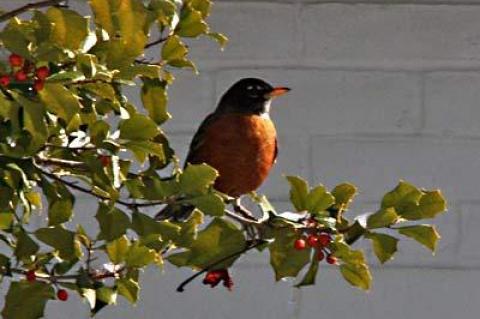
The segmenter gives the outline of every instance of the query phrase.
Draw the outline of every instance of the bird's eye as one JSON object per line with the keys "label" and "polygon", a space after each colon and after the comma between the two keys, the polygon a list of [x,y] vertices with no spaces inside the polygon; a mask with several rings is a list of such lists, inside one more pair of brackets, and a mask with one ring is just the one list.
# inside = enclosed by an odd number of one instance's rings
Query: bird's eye
{"label": "bird's eye", "polygon": [[262,86],[258,85],[257,84],[256,88],[259,92],[260,91],[264,88]]}
{"label": "bird's eye", "polygon": [[254,89],[254,87],[250,85],[251,86],[247,86],[246,88],[249,92],[250,91]]}

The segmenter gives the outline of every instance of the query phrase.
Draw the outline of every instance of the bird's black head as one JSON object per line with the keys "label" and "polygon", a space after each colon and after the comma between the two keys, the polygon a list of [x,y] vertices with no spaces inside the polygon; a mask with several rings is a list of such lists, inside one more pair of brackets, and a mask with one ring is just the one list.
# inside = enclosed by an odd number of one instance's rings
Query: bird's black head
{"label": "bird's black head", "polygon": [[285,87],[274,87],[263,80],[255,78],[244,78],[235,83],[222,97],[218,106],[217,112],[234,113],[261,114],[269,112],[270,103],[273,98],[287,93],[290,89]]}

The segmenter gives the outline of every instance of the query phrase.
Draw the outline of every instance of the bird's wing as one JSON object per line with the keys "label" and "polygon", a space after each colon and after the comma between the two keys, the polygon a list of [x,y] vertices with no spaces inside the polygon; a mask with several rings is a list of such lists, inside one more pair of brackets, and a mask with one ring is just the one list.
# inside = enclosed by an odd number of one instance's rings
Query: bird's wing
{"label": "bird's wing", "polygon": [[207,127],[218,118],[218,114],[214,113],[212,113],[206,117],[199,127],[192,140],[190,145],[188,154],[185,162],[185,166],[189,163],[195,163],[195,159],[196,151],[201,147],[204,142],[204,138]]}

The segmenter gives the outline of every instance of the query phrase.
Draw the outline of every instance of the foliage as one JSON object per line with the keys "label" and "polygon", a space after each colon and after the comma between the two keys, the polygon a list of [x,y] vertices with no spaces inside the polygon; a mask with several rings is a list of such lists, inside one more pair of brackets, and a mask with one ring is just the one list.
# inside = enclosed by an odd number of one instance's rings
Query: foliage
{"label": "foliage", "polygon": [[[88,301],[94,314],[121,296],[133,304],[139,299],[139,270],[151,265],[162,267],[165,260],[179,267],[190,267],[208,273],[204,283],[214,286],[222,281],[229,290],[234,283],[225,269],[232,266],[241,255],[251,249],[268,250],[276,280],[305,273],[297,287],[314,284],[320,261],[326,256],[327,263],[337,264],[340,272],[349,283],[363,289],[370,289],[371,275],[362,252],[350,246],[361,237],[371,240],[376,257],[383,263],[393,258],[399,237],[406,236],[434,251],[439,236],[434,226],[417,223],[445,211],[447,204],[439,191],[425,191],[403,181],[384,197],[380,208],[362,223],[360,219],[348,220],[344,215],[357,191],[355,186],[344,182],[330,191],[322,184],[311,188],[301,177],[287,176],[291,189],[291,201],[297,218],[277,213],[265,196],[250,194],[263,216],[257,218],[212,187],[218,172],[206,165],[190,165],[183,171],[160,126],[172,117],[167,111],[168,87],[174,83],[173,71],[182,67],[198,71],[189,56],[187,43],[201,36],[210,37],[222,46],[226,44],[226,36],[211,31],[207,23],[212,7],[211,0],[89,0],[92,17],[85,17],[63,5],[63,1],[51,0],[20,8],[0,15],[0,21],[7,22],[0,33],[1,49],[10,59],[0,63],[0,236],[4,254],[0,254],[0,275],[10,283],[2,313],[4,318],[29,319],[42,317],[46,303],[55,299],[66,301],[69,293],[76,292]],[[161,210],[164,204],[196,206],[196,210],[185,219],[156,221],[148,212]],[[76,198],[81,192],[98,202],[97,212],[75,212]],[[138,86],[143,106],[135,105],[123,94],[126,86]],[[75,213],[90,214],[96,221],[98,228],[76,224]],[[158,61],[143,60],[145,50],[157,52]],[[44,214],[44,223],[31,223],[32,214]],[[18,15],[28,10],[32,13],[22,20]],[[159,34],[154,41],[151,34]]]}

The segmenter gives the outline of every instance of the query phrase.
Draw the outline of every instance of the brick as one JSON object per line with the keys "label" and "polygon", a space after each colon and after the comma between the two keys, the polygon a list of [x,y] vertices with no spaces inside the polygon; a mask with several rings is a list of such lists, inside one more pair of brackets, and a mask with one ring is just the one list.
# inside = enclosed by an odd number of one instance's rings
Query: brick
{"label": "brick", "polygon": [[312,154],[314,182],[322,182],[330,187],[342,181],[351,181],[359,187],[361,200],[370,200],[379,201],[384,193],[392,189],[397,183],[399,179],[404,179],[421,187],[430,188],[441,188],[450,203],[463,199],[477,199],[480,180],[480,146],[477,141],[457,140],[448,140],[421,138],[343,138],[319,137],[314,137],[312,142],[313,156]]}
{"label": "brick", "polygon": [[329,268],[321,271],[317,278],[318,283],[315,287],[302,289],[301,302],[298,308],[300,312],[298,318],[305,319],[323,317],[333,319],[351,318],[354,314],[355,318],[368,318],[373,319],[388,318],[392,319],[415,318],[433,319],[440,318],[474,318],[480,309],[478,302],[480,295],[478,288],[480,271],[467,271],[432,269],[374,269],[372,274],[374,279],[371,291],[367,293],[351,288],[341,277],[337,270]]}
{"label": "brick", "polygon": [[310,62],[323,65],[368,66],[425,68],[446,65],[478,65],[480,30],[480,22],[477,18],[480,13],[480,7],[467,5],[461,6],[396,5],[383,5],[359,4],[355,5],[335,4],[319,4],[306,6],[301,17],[306,59]]}
{"label": "brick", "polygon": [[479,105],[480,95],[478,88],[480,85],[480,73],[476,72],[434,72],[426,76],[425,89],[426,125],[426,131],[430,133],[449,135],[453,134],[478,136],[480,133],[480,126],[477,119],[480,118],[480,109]]}
{"label": "brick", "polygon": [[294,69],[243,69],[219,72],[216,81],[216,95],[220,95],[233,83],[243,77],[261,77],[275,85],[285,85],[291,87],[292,91],[275,101],[272,108],[272,116],[277,125],[279,132],[301,135],[305,134],[368,133],[409,133],[416,132],[420,126],[421,93],[419,76],[414,73],[362,71],[357,72],[341,71],[326,71],[311,69],[298,70]]}

